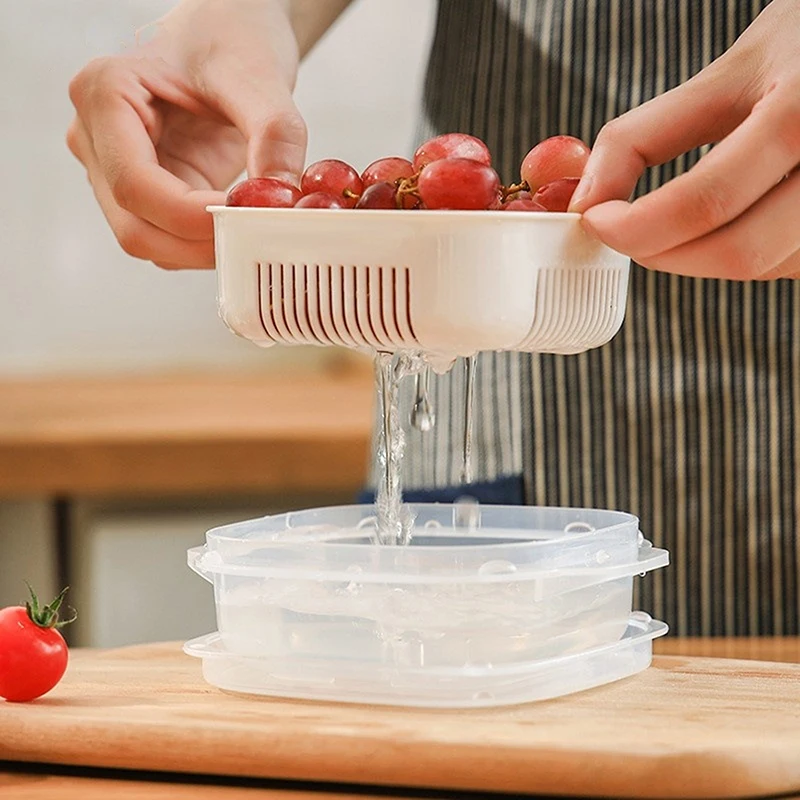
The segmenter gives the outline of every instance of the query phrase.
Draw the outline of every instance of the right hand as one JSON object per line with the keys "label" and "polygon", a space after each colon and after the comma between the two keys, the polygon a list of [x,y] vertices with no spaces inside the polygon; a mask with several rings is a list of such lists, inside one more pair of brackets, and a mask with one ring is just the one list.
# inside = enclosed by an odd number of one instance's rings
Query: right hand
{"label": "right hand", "polygon": [[66,137],[71,151],[84,165],[97,199],[123,250],[135,257],[150,260],[167,269],[214,267],[213,227],[205,206],[224,203],[224,191],[245,167],[250,176],[277,176],[296,183],[304,165],[307,135],[305,125],[291,97],[300,57],[285,4],[279,0],[185,0],[157,23],[154,39],[123,54],[90,62],[72,81],[69,92],[77,113]]}

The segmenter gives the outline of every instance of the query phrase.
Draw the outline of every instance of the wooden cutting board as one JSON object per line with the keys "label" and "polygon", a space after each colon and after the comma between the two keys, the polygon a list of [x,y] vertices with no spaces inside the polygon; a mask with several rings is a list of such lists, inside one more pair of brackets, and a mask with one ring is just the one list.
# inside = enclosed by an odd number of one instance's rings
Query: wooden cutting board
{"label": "wooden cutting board", "polygon": [[659,655],[650,670],[620,682],[558,700],[495,710],[427,711],[244,698],[221,693],[203,683],[199,664],[171,644],[75,653],[67,677],[52,694],[33,704],[0,706],[0,759],[90,766],[396,786],[618,797],[751,797],[800,792],[800,665]]}
{"label": "wooden cutting board", "polygon": [[[386,796],[351,792],[321,792],[317,789],[302,790],[256,786],[238,786],[214,785],[204,781],[200,783],[180,783],[180,775],[174,779],[154,781],[150,780],[113,779],[92,777],[80,777],[45,774],[27,774],[17,771],[13,773],[0,773],[0,800],[226,800],[386,800]],[[393,800],[425,800],[424,796],[415,791],[413,798],[392,793]],[[443,800],[434,795],[431,800]],[[783,798],[780,800],[798,800],[795,798]]]}

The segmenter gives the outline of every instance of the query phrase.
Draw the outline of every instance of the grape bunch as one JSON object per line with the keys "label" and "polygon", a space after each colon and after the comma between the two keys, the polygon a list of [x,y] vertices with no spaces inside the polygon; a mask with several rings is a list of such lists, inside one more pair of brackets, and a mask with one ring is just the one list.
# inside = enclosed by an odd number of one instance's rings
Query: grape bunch
{"label": "grape bunch", "polygon": [[489,149],[480,139],[463,133],[448,133],[430,139],[418,148],[411,161],[400,157],[382,158],[372,163],[360,174],[349,164],[333,158],[312,163],[302,175],[299,188],[276,178],[252,178],[235,185],[228,194],[226,204],[230,206],[285,208],[410,210],[492,210],[534,212],[566,212],[591,150],[581,140],[568,136],[554,136],[541,142],[531,149],[522,161],[519,182],[505,187],[493,167]]}

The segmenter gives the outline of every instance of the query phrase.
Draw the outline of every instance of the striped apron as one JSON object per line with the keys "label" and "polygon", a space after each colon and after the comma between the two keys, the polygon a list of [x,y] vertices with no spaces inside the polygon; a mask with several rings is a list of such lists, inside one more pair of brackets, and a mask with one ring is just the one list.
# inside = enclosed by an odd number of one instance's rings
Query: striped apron
{"label": "striped apron", "polygon": [[[608,346],[576,356],[483,354],[477,373],[474,494],[482,500],[620,509],[639,515],[646,536],[672,552],[672,565],[641,581],[637,603],[684,635],[800,635],[800,548],[797,543],[800,497],[800,280],[742,284],[658,274],[633,266],[626,322]],[[561,132],[592,142],[604,122],[687,79],[726,50],[767,3],[747,0],[441,0],[428,74],[419,140],[444,131],[469,131],[488,142],[503,180],[515,179],[522,156],[536,141]],[[431,382],[438,423],[432,432],[409,431],[403,477],[411,499],[449,499],[459,491],[464,403],[463,369]],[[640,182],[639,193],[647,192],[695,164],[700,150],[651,171]],[[403,397],[405,420],[412,398]]]}

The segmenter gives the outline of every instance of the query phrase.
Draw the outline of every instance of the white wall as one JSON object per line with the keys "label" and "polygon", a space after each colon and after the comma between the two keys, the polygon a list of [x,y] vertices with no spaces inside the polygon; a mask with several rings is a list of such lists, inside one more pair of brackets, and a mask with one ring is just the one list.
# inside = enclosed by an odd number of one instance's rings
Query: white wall
{"label": "white wall", "polygon": [[[136,29],[164,13],[173,3],[165,0],[0,0],[0,242],[0,374],[60,371],[90,371],[202,365],[265,364],[297,356],[297,351],[262,351],[230,335],[216,316],[214,275],[210,273],[167,273],[123,255],[108,231],[80,167],[67,151],[63,137],[72,115],[66,89],[71,76],[92,57],[118,51]],[[311,129],[310,158],[337,156],[362,166],[383,154],[408,152],[416,117],[419,91],[431,27],[434,0],[359,0],[303,65],[296,96]]]}

